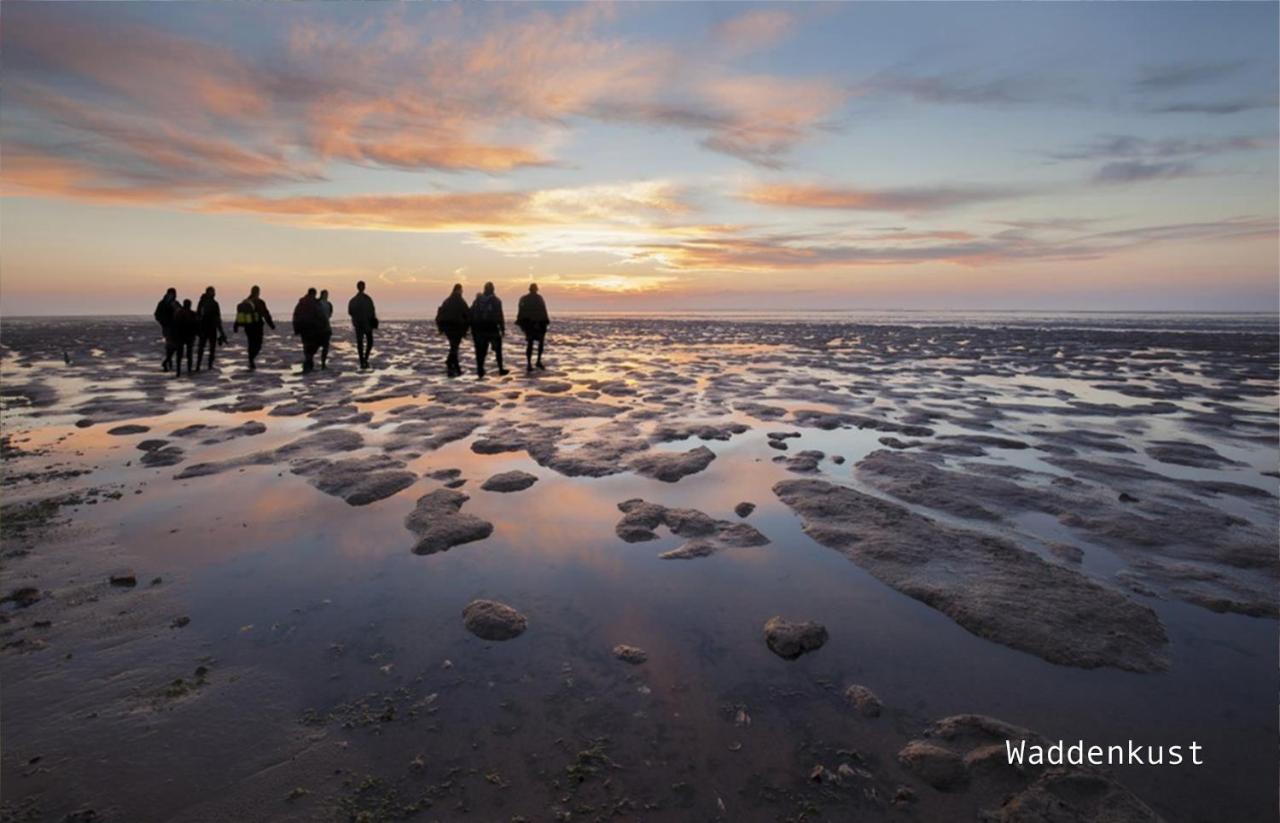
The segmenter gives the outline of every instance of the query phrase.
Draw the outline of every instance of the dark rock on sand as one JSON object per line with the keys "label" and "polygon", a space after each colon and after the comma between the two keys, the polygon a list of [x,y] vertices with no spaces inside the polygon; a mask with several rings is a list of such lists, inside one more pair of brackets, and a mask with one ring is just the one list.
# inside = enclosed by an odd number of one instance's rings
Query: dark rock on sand
{"label": "dark rock on sand", "polygon": [[774,458],[774,462],[782,462],[788,470],[797,473],[805,474],[817,472],[820,463],[826,456],[824,452],[817,450],[803,450],[789,457],[781,456]]}
{"label": "dark rock on sand", "polygon": [[258,421],[249,420],[238,426],[213,431],[208,433],[200,441],[201,445],[215,445],[242,437],[253,436],[265,433],[267,429],[266,425]]}
{"label": "dark rock on sand", "polygon": [[624,662],[635,665],[644,663],[647,659],[647,653],[642,649],[633,646],[622,644],[614,646],[612,652],[615,657]]}
{"label": "dark rock on sand", "polygon": [[1160,462],[1198,468],[1215,469],[1227,466],[1239,466],[1238,462],[1225,458],[1210,446],[1204,444],[1184,441],[1155,441],[1145,451],[1148,456]]}
{"label": "dark rock on sand", "polygon": [[471,602],[463,610],[464,625],[471,633],[485,640],[496,641],[508,640],[522,634],[527,627],[527,618],[512,607],[496,601],[478,599]]}
{"label": "dark rock on sand", "polygon": [[878,717],[882,711],[882,704],[878,697],[866,686],[855,684],[848,687],[845,691],[844,695],[847,701],[864,717]]}
{"label": "dark rock on sand", "polygon": [[150,430],[148,426],[137,424],[126,424],[107,429],[107,435],[118,436],[124,436],[144,433]]}
{"label": "dark rock on sand", "polygon": [[517,492],[531,487],[538,479],[534,474],[518,470],[496,474],[487,479],[481,486],[483,490],[502,493]]}
{"label": "dark rock on sand", "polygon": [[715,458],[715,453],[703,445],[689,451],[676,453],[662,452],[646,453],[635,458],[630,464],[632,469],[638,473],[665,482],[675,482],[688,475],[703,471]]}
{"label": "dark rock on sand", "polygon": [[339,497],[352,506],[366,505],[391,496],[409,487],[418,479],[414,472],[405,470],[405,463],[379,454],[364,457],[333,461],[321,458],[296,461],[291,470],[295,474],[308,477],[312,485],[324,493]]}
{"label": "dark rock on sand", "polygon": [[112,586],[123,587],[133,587],[137,585],[137,581],[136,574],[131,570],[123,570],[110,574],[109,581]]}
{"label": "dark rock on sand", "polygon": [[965,788],[969,781],[969,776],[963,759],[952,751],[922,740],[915,740],[908,743],[898,754],[899,761],[908,769],[938,791],[955,791]]}
{"label": "dark rock on sand", "polygon": [[493,524],[473,515],[462,513],[460,509],[470,496],[450,489],[438,489],[419,498],[415,508],[405,519],[405,526],[419,537],[413,551],[418,554],[433,554],[466,543],[485,539],[492,534]]}
{"label": "dark rock on sand", "polygon": [[690,559],[708,556],[727,548],[765,545],[770,541],[755,528],[745,523],[716,520],[696,509],[671,508],[638,499],[631,499],[618,504],[618,508],[625,514],[614,529],[619,537],[629,543],[657,539],[656,528],[666,526],[672,533],[691,540],[678,548],[661,554],[662,559]]}
{"label": "dark rock on sand", "polygon": [[1169,665],[1162,652],[1168,641],[1164,628],[1152,610],[1099,585],[1075,570],[1049,563],[1003,538],[944,525],[892,503],[818,479],[782,481],[774,486],[775,493],[802,518],[805,532],[818,542],[841,551],[884,583],[941,611],[973,633],[1058,663],[1089,668],[1112,666],[1138,672],[1161,671]]}
{"label": "dark rock on sand", "polygon": [[1126,823],[1160,823],[1163,819],[1126,788],[1104,773],[1090,770],[1055,768],[1045,772],[1025,790],[1011,796],[997,809],[985,813],[984,818],[995,823],[1040,823],[1062,821],[1066,823],[1112,823],[1117,820]]}
{"label": "dark rock on sand", "polygon": [[764,633],[767,645],[776,654],[785,659],[794,659],[805,653],[819,649],[826,642],[828,635],[826,628],[820,624],[811,621],[793,622],[786,620],[779,616],[774,616],[764,624]]}
{"label": "dark rock on sand", "polygon": [[745,518],[751,515],[757,506],[753,503],[744,501],[737,504],[734,509],[735,514],[741,518]]}
{"label": "dark rock on sand", "polygon": [[147,450],[139,461],[140,465],[148,467],[164,467],[179,464],[184,458],[185,454],[182,448],[172,445],[166,445]]}
{"label": "dark rock on sand", "polygon": [[0,599],[0,603],[7,602],[13,602],[17,608],[27,608],[40,600],[40,591],[34,587],[26,586],[14,589],[7,595]]}
{"label": "dark rock on sand", "polygon": [[308,460],[331,454],[354,451],[363,446],[363,436],[358,432],[340,429],[326,429],[283,445],[273,450],[255,452],[221,461],[190,465],[175,475],[175,479],[186,479],[213,475],[249,466],[262,465],[271,466],[281,462]]}

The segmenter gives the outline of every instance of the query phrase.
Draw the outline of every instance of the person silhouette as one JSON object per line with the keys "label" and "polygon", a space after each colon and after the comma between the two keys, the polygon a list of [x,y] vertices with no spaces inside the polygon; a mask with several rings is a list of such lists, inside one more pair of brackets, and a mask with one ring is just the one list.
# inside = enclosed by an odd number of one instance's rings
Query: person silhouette
{"label": "person silhouette", "polygon": [[168,371],[171,365],[173,345],[170,339],[170,330],[175,312],[179,307],[176,288],[170,286],[158,303],[154,312],[154,317],[160,326],[164,340],[165,350],[165,357],[162,363],[162,370]]}
{"label": "person silhouette", "polygon": [[506,375],[510,372],[503,367],[502,340],[505,333],[505,322],[501,300],[496,296],[493,282],[486,282],[482,294],[478,295],[470,310],[471,330],[476,351],[477,379],[485,378],[485,362],[489,348],[493,348],[499,375]]}
{"label": "person silhouette", "polygon": [[304,359],[301,372],[308,373],[314,369],[314,357],[322,342],[324,325],[322,312],[314,286],[310,287],[295,307],[292,319],[293,333],[302,340]]}
{"label": "person silhouette", "polygon": [[170,329],[176,355],[174,363],[175,367],[175,378],[180,377],[182,361],[185,357],[189,374],[194,371],[193,362],[195,341],[199,331],[198,321],[190,299],[185,299],[180,306],[174,313]]}
{"label": "person silhouette", "polygon": [[328,298],[329,294],[328,289],[321,289],[318,301],[320,311],[319,315],[323,322],[320,343],[320,369],[327,369],[327,360],[332,333],[331,319],[333,307]]}
{"label": "person silhouette", "polygon": [[366,287],[364,280],[356,283],[357,293],[349,300],[348,313],[351,319],[356,338],[358,355],[360,368],[369,368],[369,358],[373,344],[373,330],[379,326],[374,303],[365,291]]}
{"label": "person silhouette", "polygon": [[260,286],[254,285],[246,299],[237,305],[237,312],[233,327],[233,333],[243,328],[246,334],[249,371],[256,369],[255,361],[262,348],[264,329],[264,324],[274,331],[276,327],[267,306],[260,296]]}
{"label": "person silhouette", "polygon": [[542,359],[545,336],[549,323],[549,319],[544,299],[540,294],[536,283],[531,283],[527,294],[523,295],[519,300],[516,324],[526,335],[526,354],[527,372],[532,372],[534,368],[533,357],[535,342],[537,346],[536,367],[540,370],[545,370]]}
{"label": "person silhouette", "polygon": [[446,360],[447,375],[451,377],[460,376],[463,371],[459,361],[459,346],[470,327],[470,309],[463,295],[463,286],[455,283],[449,296],[439,306],[436,317],[436,323],[438,331],[448,339],[449,350]]}
{"label": "person silhouette", "polygon": [[208,286],[197,305],[196,314],[199,332],[195,363],[195,370],[198,371],[204,358],[204,352],[207,344],[208,352],[207,368],[212,369],[214,365],[216,346],[225,345],[227,341],[220,311],[220,307],[216,299],[216,292],[214,286]]}

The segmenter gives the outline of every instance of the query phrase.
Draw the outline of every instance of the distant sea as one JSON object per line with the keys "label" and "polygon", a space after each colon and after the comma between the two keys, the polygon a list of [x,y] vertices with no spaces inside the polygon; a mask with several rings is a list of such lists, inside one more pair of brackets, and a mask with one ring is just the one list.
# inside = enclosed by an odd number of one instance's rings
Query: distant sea
{"label": "distant sea", "polygon": [[[1192,312],[1178,311],[1138,312],[1014,310],[841,310],[624,311],[565,310],[553,313],[553,318],[617,320],[631,318],[647,320],[666,319],[677,321],[713,320],[718,322],[837,323],[882,325],[1052,328],[1146,331],[1176,330],[1221,333],[1280,333],[1280,312]],[[13,316],[4,318],[2,322],[44,322],[54,324],[83,321],[85,317]],[[389,312],[381,316],[388,321],[428,320],[428,314],[413,312]],[[149,315],[101,315],[93,319],[134,322],[151,319]]]}

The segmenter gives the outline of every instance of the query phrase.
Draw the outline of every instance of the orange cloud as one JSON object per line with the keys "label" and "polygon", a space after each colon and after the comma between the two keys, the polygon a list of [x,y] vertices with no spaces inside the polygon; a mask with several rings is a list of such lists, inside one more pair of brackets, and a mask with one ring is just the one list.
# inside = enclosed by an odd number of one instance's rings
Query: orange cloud
{"label": "orange cloud", "polygon": [[783,183],[754,186],[741,195],[742,199],[759,205],[797,208],[916,213],[946,209],[972,204],[1020,196],[1023,192],[1010,188],[966,186],[920,188],[873,189]]}
{"label": "orange cloud", "polygon": [[[284,32],[263,26],[263,36],[280,40],[277,50],[233,49],[142,24],[125,14],[77,14],[58,6],[14,6],[5,20],[5,148],[20,142],[84,167],[94,185],[50,188],[51,195],[114,199],[125,189],[171,190],[175,200],[214,191],[248,191],[267,183],[321,178],[331,162],[413,169],[498,173],[556,162],[552,149],[563,142],[575,119],[624,120],[685,130],[698,136],[705,148],[776,167],[793,146],[813,136],[844,98],[844,91],[823,80],[740,74],[714,57],[683,55],[662,44],[618,38],[601,30],[615,10],[589,3],[553,12],[501,7],[397,7],[347,25],[297,7],[267,16],[290,23]],[[736,43],[761,43],[787,29],[787,14],[751,11],[722,26],[717,36]],[[26,171],[25,187],[37,192],[42,176]],[[246,5],[238,13],[251,18],[264,12]]]}
{"label": "orange cloud", "polygon": [[611,234],[632,230],[641,232],[661,230],[654,219],[683,214],[691,210],[680,198],[680,191],[666,182],[653,181],[520,192],[466,192],[396,195],[369,195],[338,197],[302,196],[272,198],[250,195],[218,197],[197,203],[193,209],[213,213],[250,213],[293,224],[337,228],[438,232],[470,232],[498,239],[514,237],[515,230],[536,227],[568,228],[580,232],[600,231]]}

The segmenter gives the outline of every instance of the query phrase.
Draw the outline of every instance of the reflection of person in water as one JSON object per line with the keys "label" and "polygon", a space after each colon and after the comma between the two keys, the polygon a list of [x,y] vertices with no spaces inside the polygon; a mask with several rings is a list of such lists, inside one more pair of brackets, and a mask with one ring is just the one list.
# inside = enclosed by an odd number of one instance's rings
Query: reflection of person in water
{"label": "reflection of person in water", "polygon": [[461,284],[455,284],[449,296],[439,306],[436,317],[436,324],[439,332],[447,338],[449,345],[449,351],[445,361],[448,377],[461,376],[462,370],[459,360],[459,347],[470,326],[470,310],[462,294],[463,288]]}
{"label": "reflection of person in water", "polygon": [[527,372],[532,372],[535,365],[533,358],[535,342],[537,347],[536,367],[540,370],[545,370],[542,360],[545,335],[549,324],[549,319],[544,299],[539,293],[537,283],[531,283],[527,294],[519,299],[516,324],[526,335],[526,356]]}
{"label": "reflection of person in water", "polygon": [[170,287],[156,306],[154,317],[161,327],[165,345],[165,357],[162,363],[162,369],[166,371],[171,367],[172,342],[170,338],[170,329],[174,315],[179,306],[177,299],[176,288]]}
{"label": "reflection of person in water", "polygon": [[365,292],[366,285],[364,281],[360,281],[356,284],[357,292],[350,300],[348,306],[348,313],[350,317],[355,331],[360,368],[369,368],[369,358],[373,344],[373,330],[377,328],[378,324],[375,307],[372,300]]}
{"label": "reflection of person in water", "polygon": [[323,322],[320,343],[320,368],[327,369],[327,359],[332,334],[331,319],[333,308],[328,298],[329,294],[327,289],[322,289],[317,302],[320,308],[319,317]]}
{"label": "reflection of person in water", "polygon": [[249,296],[237,306],[237,312],[233,327],[233,333],[244,327],[247,339],[248,365],[250,370],[256,369],[255,361],[262,348],[264,324],[274,330],[276,328],[271,315],[265,303],[261,298],[259,286],[255,285],[251,289]]}
{"label": "reflection of person in water", "polygon": [[192,308],[190,299],[186,299],[174,313],[170,328],[172,344],[172,350],[176,355],[174,360],[175,370],[175,378],[181,376],[181,367],[184,357],[190,374],[193,370],[193,362],[195,342],[199,331],[198,321],[195,312]]}
{"label": "reflection of person in water", "polygon": [[213,286],[208,286],[201,297],[196,310],[196,315],[198,326],[198,342],[195,363],[195,370],[200,370],[206,345],[208,349],[207,368],[212,369],[214,365],[216,346],[227,344],[219,306],[215,298],[216,292]]}
{"label": "reflection of person in water", "polygon": [[496,296],[493,283],[486,281],[483,293],[477,296],[470,309],[471,330],[476,351],[477,378],[485,378],[485,362],[489,348],[493,348],[499,375],[505,375],[509,373],[503,366],[502,349],[502,339],[505,333],[505,322],[501,300]]}
{"label": "reflection of person in water", "polygon": [[316,289],[313,287],[308,289],[305,295],[298,301],[293,314],[292,322],[294,334],[301,338],[304,357],[302,373],[310,373],[314,368],[314,357],[322,342],[324,325],[321,308],[316,295]]}

